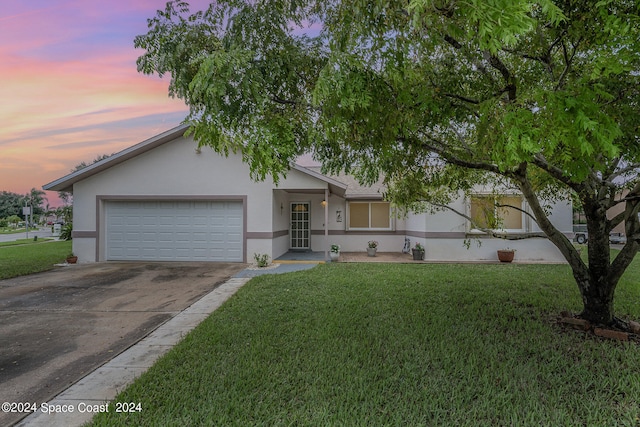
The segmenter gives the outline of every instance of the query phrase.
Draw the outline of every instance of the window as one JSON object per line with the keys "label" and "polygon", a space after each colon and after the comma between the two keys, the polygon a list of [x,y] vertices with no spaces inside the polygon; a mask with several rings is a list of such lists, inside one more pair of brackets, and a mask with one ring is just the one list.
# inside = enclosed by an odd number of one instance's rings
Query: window
{"label": "window", "polygon": [[390,203],[386,202],[350,202],[348,214],[348,229],[357,230],[391,230],[391,224]]}
{"label": "window", "polygon": [[523,219],[522,206],[522,197],[514,195],[496,197],[492,196],[471,196],[470,215],[473,222],[472,228],[500,229],[507,230],[523,230]]}

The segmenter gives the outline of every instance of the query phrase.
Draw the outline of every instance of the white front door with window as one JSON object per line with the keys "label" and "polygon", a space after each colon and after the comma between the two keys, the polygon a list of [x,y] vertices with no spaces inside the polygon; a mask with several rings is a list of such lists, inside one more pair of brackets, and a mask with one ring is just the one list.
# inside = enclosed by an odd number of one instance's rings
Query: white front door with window
{"label": "white front door with window", "polygon": [[296,202],[291,204],[291,217],[290,240],[290,249],[310,249],[310,203],[306,202]]}

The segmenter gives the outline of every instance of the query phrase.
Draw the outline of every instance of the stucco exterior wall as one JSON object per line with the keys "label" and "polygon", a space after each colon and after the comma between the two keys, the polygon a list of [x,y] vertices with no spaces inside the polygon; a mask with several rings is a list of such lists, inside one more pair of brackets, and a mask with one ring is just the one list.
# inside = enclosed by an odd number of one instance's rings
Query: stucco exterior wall
{"label": "stucco exterior wall", "polygon": [[[348,231],[347,199],[333,193],[327,198],[328,182],[293,168],[277,185],[268,177],[263,183],[251,180],[248,166],[243,163],[239,155],[222,156],[209,149],[196,150],[196,143],[190,138],[179,137],[74,184],[74,233],[73,248],[81,263],[104,259],[105,232],[104,227],[105,201],[123,199],[183,198],[242,201],[245,211],[245,256],[247,262],[253,262],[253,254],[267,254],[273,259],[287,252],[290,246],[291,202],[310,202],[310,250],[324,252],[332,244],[339,244],[344,252],[365,252],[369,240],[378,240],[380,252],[402,252],[406,237],[411,240],[411,248],[418,242],[426,246],[426,260],[495,260],[495,250],[506,246],[504,240],[480,238],[480,247],[473,242],[468,250],[464,245],[469,226],[465,219],[449,211],[416,214],[411,212],[405,217],[393,217],[391,231]],[[507,242],[508,246],[518,249],[516,260],[563,261],[559,252],[548,240],[540,238]],[[572,233],[572,217],[571,206],[564,202],[559,202],[551,208],[551,219],[562,232]],[[468,214],[467,202],[461,197],[452,203],[452,208]],[[323,199],[327,201],[328,225],[329,235],[325,236],[325,208],[322,204]],[[533,224],[528,231],[539,231]]]}
{"label": "stucco exterior wall", "polygon": [[[260,231],[271,231],[271,191],[273,184],[269,182],[255,183],[250,180],[248,167],[232,156],[226,158],[206,149],[196,151],[196,145],[191,139],[177,138],[177,139],[110,168],[79,182],[74,185],[74,251],[79,257],[80,262],[104,260],[105,231],[104,226],[105,204],[102,200],[116,199],[120,197],[145,199],[178,197],[182,198],[215,197],[223,200],[227,197],[234,200],[246,196],[246,217],[247,230]],[[256,243],[247,240],[246,249],[250,250]]]}

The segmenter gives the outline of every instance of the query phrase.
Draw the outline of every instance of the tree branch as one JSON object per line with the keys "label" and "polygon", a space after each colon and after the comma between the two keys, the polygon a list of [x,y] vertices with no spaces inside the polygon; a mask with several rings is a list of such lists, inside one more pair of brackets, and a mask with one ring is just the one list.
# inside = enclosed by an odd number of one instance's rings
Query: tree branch
{"label": "tree branch", "polygon": [[[625,210],[609,220],[609,229],[611,230],[624,221],[625,223],[625,229],[627,222],[636,220],[640,206],[640,181],[625,197],[617,201],[616,204],[624,202],[625,204]],[[628,239],[631,239],[630,233],[626,233]]]}
{"label": "tree branch", "polygon": [[563,86],[563,82],[565,78],[569,71],[570,71],[573,59],[577,50],[577,45],[581,42],[582,38],[581,36],[576,43],[572,44],[573,52],[570,54],[568,53],[566,44],[563,41],[562,45],[563,55],[565,63],[565,66],[559,78],[558,77],[558,82],[554,90],[557,91]]}
{"label": "tree branch", "polygon": [[588,283],[589,273],[588,268],[582,260],[579,253],[567,237],[556,228],[549,219],[541,205],[531,183],[528,178],[526,170],[519,170],[515,177],[524,196],[537,220],[537,224],[551,241],[560,251],[571,266],[575,278],[586,281],[582,283]]}
{"label": "tree branch", "polygon": [[425,142],[421,142],[422,147],[425,149],[436,153],[447,162],[459,166],[477,170],[483,170],[495,173],[501,175],[505,175],[500,170],[497,165],[491,164],[490,163],[476,162],[465,160],[456,157],[445,149],[446,144],[428,135],[425,137],[439,145],[429,144]]}
{"label": "tree branch", "polygon": [[535,55],[524,53],[520,53],[514,50],[506,48],[502,48],[503,51],[511,54],[517,56],[534,61],[538,62],[544,65],[548,72],[551,77],[553,77],[554,70],[553,57],[552,53],[556,46],[561,42],[566,33],[565,29],[549,46],[544,53],[539,55]]}
{"label": "tree branch", "polygon": [[567,185],[570,188],[578,193],[583,190],[583,184],[573,182],[570,178],[566,176],[561,169],[553,165],[551,165],[541,153],[538,153],[533,156],[533,164],[547,172],[552,177],[563,184]]}
{"label": "tree branch", "polygon": [[274,94],[271,98],[272,101],[279,104],[284,105],[295,105],[293,106],[301,105],[296,101],[294,101],[281,98],[275,95]]}
{"label": "tree branch", "polygon": [[444,96],[460,100],[469,103],[476,105],[480,105],[480,101],[470,98],[459,95],[449,93],[445,93]]}
{"label": "tree branch", "polygon": [[638,212],[640,209],[640,198],[637,193],[640,192],[640,183],[631,191],[635,194],[629,199],[626,198],[626,203],[624,215],[625,223],[625,233],[627,236],[627,242],[611,264],[607,278],[610,283],[617,283],[627,268],[631,263],[640,249],[640,220],[638,217]]}
{"label": "tree branch", "polygon": [[537,219],[531,213],[524,210],[515,206],[504,204],[502,204],[496,203],[496,207],[508,207],[514,209],[523,213],[529,217],[537,224],[538,224]]}
{"label": "tree branch", "polygon": [[451,36],[449,34],[445,34],[444,36],[444,40],[456,49],[460,49],[464,46],[463,45]]}
{"label": "tree branch", "polygon": [[491,66],[500,72],[506,84],[504,91],[508,93],[508,97],[509,101],[515,101],[517,93],[516,90],[517,89],[515,81],[506,65],[503,63],[497,55],[491,54],[488,52],[484,52],[484,56]]}

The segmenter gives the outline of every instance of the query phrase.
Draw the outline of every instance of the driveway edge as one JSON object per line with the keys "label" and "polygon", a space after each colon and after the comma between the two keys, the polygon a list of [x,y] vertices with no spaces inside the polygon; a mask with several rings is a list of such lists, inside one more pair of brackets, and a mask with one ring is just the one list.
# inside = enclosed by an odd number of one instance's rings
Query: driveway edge
{"label": "driveway edge", "polygon": [[[59,394],[51,401],[38,407],[36,411],[18,423],[19,427],[62,425],[69,426],[80,426],[90,421],[95,413],[105,409],[108,403],[114,399],[116,395],[154,364],[158,358],[166,353],[186,335],[241,288],[251,278],[231,278],[156,329],[147,336],[125,351],[84,377],[67,389]],[[46,408],[66,408],[68,412],[47,413]]]}

